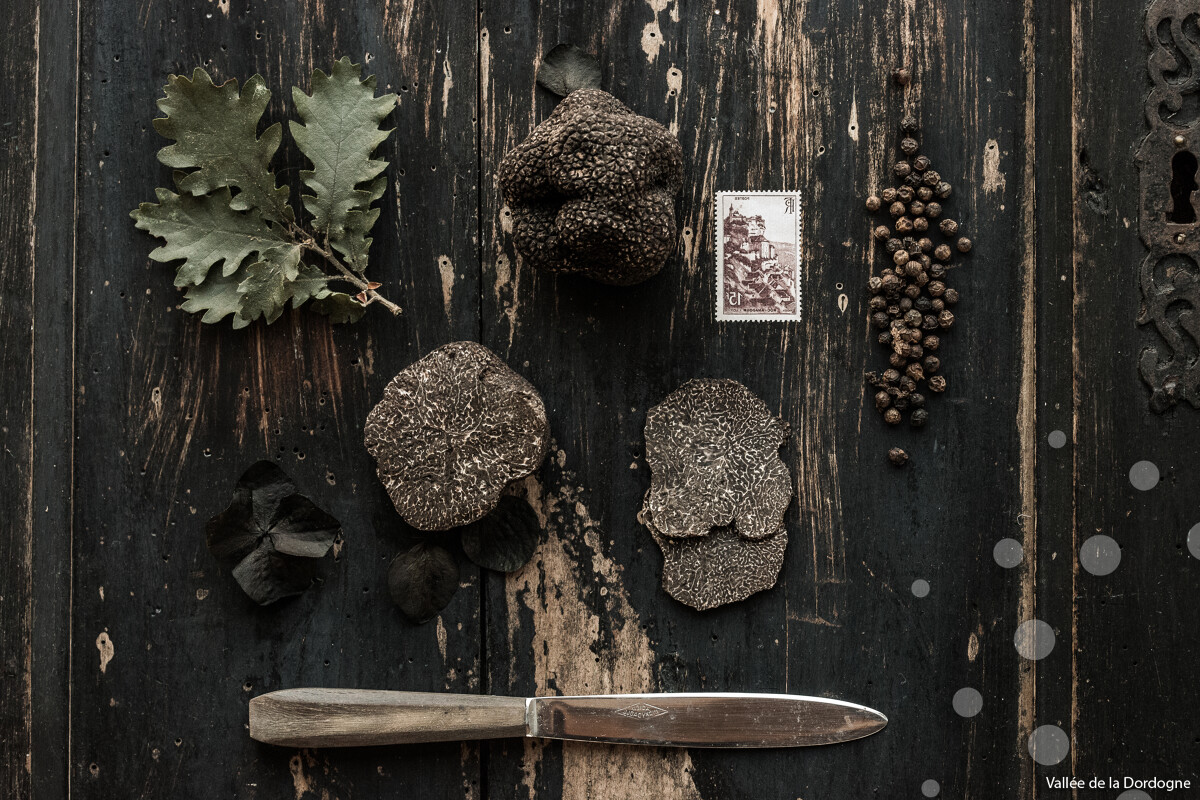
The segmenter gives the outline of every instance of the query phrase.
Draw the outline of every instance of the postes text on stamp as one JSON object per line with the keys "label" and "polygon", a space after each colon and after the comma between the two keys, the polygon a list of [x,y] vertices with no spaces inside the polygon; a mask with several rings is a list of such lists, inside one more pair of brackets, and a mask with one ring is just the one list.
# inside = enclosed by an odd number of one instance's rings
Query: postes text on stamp
{"label": "postes text on stamp", "polygon": [[744,191],[740,192],[718,192],[716,200],[716,249],[717,319],[750,321],[797,320],[801,318],[801,201],[799,192]]}

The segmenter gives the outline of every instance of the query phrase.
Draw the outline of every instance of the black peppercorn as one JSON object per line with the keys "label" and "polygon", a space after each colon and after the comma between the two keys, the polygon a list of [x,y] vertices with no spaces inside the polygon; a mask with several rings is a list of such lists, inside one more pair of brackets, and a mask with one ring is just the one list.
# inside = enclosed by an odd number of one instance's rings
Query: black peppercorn
{"label": "black peppercorn", "polygon": [[903,186],[896,190],[896,199],[906,204],[914,200],[915,194],[911,186]]}
{"label": "black peppercorn", "polygon": [[885,312],[880,311],[873,314],[871,318],[873,323],[877,328],[884,329],[888,327],[891,320]]}
{"label": "black peppercorn", "polygon": [[907,217],[901,215],[895,222],[895,227],[897,232],[906,234],[913,232],[913,221]]}
{"label": "black peppercorn", "polygon": [[940,203],[935,201],[927,203],[925,211],[927,217],[934,219],[939,218],[943,210],[943,209]]}
{"label": "black peppercorn", "polygon": [[927,423],[928,417],[928,411],[922,408],[916,408],[910,415],[910,424],[914,427],[922,427]]}
{"label": "black peppercorn", "polygon": [[942,244],[935,248],[934,253],[934,257],[943,262],[948,261],[951,257],[951,251],[948,245]]}
{"label": "black peppercorn", "polygon": [[907,68],[900,67],[893,74],[893,78],[896,84],[901,87],[907,87],[911,81],[911,74]]}
{"label": "black peppercorn", "polygon": [[923,172],[929,169],[931,163],[929,158],[923,155],[920,155],[915,158],[913,162],[914,169],[918,171]]}
{"label": "black peppercorn", "polygon": [[885,422],[892,425],[900,424],[902,417],[901,412],[893,407],[885,410],[883,416]]}
{"label": "black peppercorn", "polygon": [[900,394],[895,399],[893,405],[898,410],[903,411],[909,407],[909,399],[910,395],[904,394]]}
{"label": "black peppercorn", "polygon": [[932,354],[924,357],[922,364],[926,372],[932,375],[940,369],[940,359]]}
{"label": "black peppercorn", "polygon": [[926,290],[931,297],[940,297],[945,293],[946,287],[942,281],[936,280],[930,282],[926,289]]}
{"label": "black peppercorn", "polygon": [[923,185],[916,189],[916,196],[922,201],[927,203],[934,197],[933,190],[929,187]]}
{"label": "black peppercorn", "polygon": [[915,117],[911,114],[904,117],[901,122],[901,131],[907,134],[915,134],[919,129],[918,123]]}
{"label": "black peppercorn", "polygon": [[923,287],[928,283],[930,279],[928,274],[924,271],[916,276],[915,280],[918,285]]}
{"label": "black peppercorn", "polygon": [[868,277],[868,289],[871,294],[878,294],[882,289],[882,278],[875,276]]}
{"label": "black peppercorn", "polygon": [[890,331],[883,331],[878,335],[877,340],[881,345],[891,345],[893,337]]}
{"label": "black peppercorn", "polygon": [[889,206],[889,213],[894,217],[899,217],[904,215],[907,209],[904,203],[898,200]]}
{"label": "black peppercorn", "polygon": [[896,265],[902,267],[908,263],[910,257],[906,250],[900,249],[893,254],[893,260]]}
{"label": "black peppercorn", "polygon": [[[903,466],[908,462],[909,458],[908,454],[901,448],[891,448],[888,452],[888,458],[891,464],[898,466]],[[898,418],[896,422],[900,422]]]}
{"label": "black peppercorn", "polygon": [[924,185],[931,187],[936,187],[941,181],[941,175],[935,170],[929,170],[924,173],[923,180]]}
{"label": "black peppercorn", "polygon": [[952,185],[945,181],[938,183],[934,190],[936,196],[942,199],[947,199],[952,193]]}
{"label": "black peppercorn", "polygon": [[958,224],[955,220],[947,218],[941,221],[939,228],[943,234],[948,237],[954,236],[958,230]]}
{"label": "black peppercorn", "polygon": [[973,247],[972,241],[969,238],[963,237],[957,240],[957,249],[962,253],[969,253]]}
{"label": "black peppercorn", "polygon": [[925,404],[925,395],[915,392],[909,395],[909,398],[912,408],[922,408]]}
{"label": "black peppercorn", "polygon": [[931,257],[925,254],[926,253],[922,253],[918,256],[918,260],[922,267],[922,268],[927,270],[931,268],[933,263]]}
{"label": "black peppercorn", "polygon": [[921,326],[924,330],[935,330],[938,326],[938,318],[932,314],[924,315]]}
{"label": "black peppercorn", "polygon": [[906,161],[896,162],[893,168],[893,173],[900,178],[905,178],[912,174],[912,166]]}
{"label": "black peppercorn", "polygon": [[936,298],[931,303],[931,310],[935,312],[935,313],[939,313],[945,308],[945,304],[943,298]]}
{"label": "black peppercorn", "polygon": [[947,381],[945,377],[940,375],[935,375],[928,380],[930,390],[937,393],[941,393],[945,391],[947,387]]}
{"label": "black peppercorn", "polygon": [[916,139],[910,137],[906,137],[901,140],[900,147],[901,151],[910,156],[916,153],[919,148],[919,144]]}
{"label": "black peppercorn", "polygon": [[907,366],[905,373],[906,376],[915,382],[923,380],[925,376],[923,368],[919,363],[912,363]]}
{"label": "black peppercorn", "polygon": [[934,279],[942,279],[946,274],[946,268],[944,264],[934,263],[928,268],[929,270],[930,277]]}
{"label": "black peppercorn", "polygon": [[882,203],[887,203],[889,204],[897,199],[897,189],[889,187],[883,190],[880,194]]}
{"label": "black peppercorn", "polygon": [[893,237],[893,238],[887,240],[885,246],[886,250],[890,255],[901,249],[903,245],[901,240]]}
{"label": "black peppercorn", "polygon": [[923,237],[918,240],[917,244],[921,252],[926,253],[931,252],[933,245],[931,241],[928,237]]}
{"label": "black peppercorn", "polygon": [[891,236],[891,230],[887,227],[882,225],[875,228],[873,234],[876,239],[882,241],[889,239]]}
{"label": "black peppercorn", "polygon": [[940,347],[940,338],[936,335],[929,335],[924,338],[924,346],[926,350],[935,351]]}
{"label": "black peppercorn", "polygon": [[876,392],[875,399],[875,404],[877,409],[882,411],[891,405],[891,396],[885,391]]}
{"label": "black peppercorn", "polygon": [[879,311],[884,310],[887,306],[887,301],[882,295],[876,295],[871,297],[868,303],[869,308],[873,311]]}
{"label": "black peppercorn", "polygon": [[929,228],[929,222],[927,218],[923,216],[916,218],[913,222],[914,231],[921,233],[926,232]]}
{"label": "black peppercorn", "polygon": [[944,300],[946,304],[953,305],[959,301],[959,295],[958,291],[952,288],[948,288],[944,296]]}
{"label": "black peppercorn", "polygon": [[915,200],[908,206],[908,213],[915,217],[919,217],[923,215],[926,209],[926,207],[924,203],[918,200]]}
{"label": "black peppercorn", "polygon": [[900,378],[900,373],[895,369],[888,369],[883,372],[882,377],[885,382],[889,384],[895,384]]}
{"label": "black peppercorn", "polygon": [[897,369],[903,368],[907,363],[907,358],[906,353],[893,352],[889,356],[889,365]]}
{"label": "black peppercorn", "polygon": [[866,198],[865,204],[868,211],[875,212],[881,208],[882,202],[880,198],[874,194]]}
{"label": "black peppercorn", "polygon": [[924,356],[924,351],[922,346],[918,344],[910,344],[908,354],[910,358],[919,359]]}
{"label": "black peppercorn", "polygon": [[[932,301],[927,296],[922,296],[917,298],[914,304],[915,309],[923,313],[930,311]],[[882,300],[882,298],[872,298],[872,308],[874,308],[874,301],[878,299]]]}
{"label": "black peppercorn", "polygon": [[942,310],[937,317],[938,324],[941,328],[946,329],[953,326],[955,319],[954,314],[948,310]]}
{"label": "black peppercorn", "polygon": [[887,310],[888,316],[895,318],[900,316],[899,305],[893,304],[888,306]]}
{"label": "black peppercorn", "polygon": [[910,175],[903,179],[905,184],[915,190],[917,188],[921,185],[922,177],[921,173],[913,172]]}
{"label": "black peppercorn", "polygon": [[889,296],[893,296],[901,290],[903,282],[895,273],[889,271],[888,274],[884,274],[882,278],[882,291]]}
{"label": "black peppercorn", "polygon": [[900,299],[898,304],[900,309],[907,312],[909,310],[913,307],[913,300],[906,296]]}
{"label": "black peppercorn", "polygon": [[913,309],[906,312],[904,319],[905,324],[914,328],[920,326],[923,320],[923,316],[920,311]]}
{"label": "black peppercorn", "polygon": [[918,299],[921,293],[920,287],[910,284],[904,288],[904,294],[910,299],[914,300]]}
{"label": "black peppercorn", "polygon": [[914,380],[906,375],[900,378],[898,384],[901,391],[906,393],[910,393],[915,390],[916,384]]}

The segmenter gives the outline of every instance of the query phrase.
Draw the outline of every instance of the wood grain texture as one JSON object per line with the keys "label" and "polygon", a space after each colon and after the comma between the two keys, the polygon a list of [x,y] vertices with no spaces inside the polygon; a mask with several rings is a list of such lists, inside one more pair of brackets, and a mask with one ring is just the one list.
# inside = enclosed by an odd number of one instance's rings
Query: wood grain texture
{"label": "wood grain texture", "polygon": [[269,744],[303,748],[368,746],[523,737],[527,732],[525,699],[472,694],[385,691],[379,690],[310,688],[280,690],[253,698],[249,704],[249,733],[255,740]]}
{"label": "wood grain texture", "polygon": [[[1145,52],[1141,5],[1123,0],[913,2],[555,2],[504,0],[478,5],[304,1],[284,12],[255,0],[186,4],[124,0],[40,0],[12,5],[3,62],[16,95],[0,149],[0,363],[3,373],[0,557],[0,793],[13,797],[668,798],[916,796],[924,779],[939,780],[942,797],[1045,797],[1044,775],[1111,773],[1188,777],[1200,749],[1188,713],[1200,701],[1193,596],[1200,562],[1189,556],[1200,434],[1191,408],[1151,416],[1139,377],[1137,190],[1132,154],[1144,131]],[[339,329],[304,311],[236,333],[180,313],[171,270],[146,259],[153,244],[126,216],[169,176],[151,157],[162,142],[149,126],[165,75],[203,65],[221,79],[262,73],[274,94],[270,120],[285,116],[289,88],[342,54],[365,63],[400,100],[384,155],[393,163],[372,253],[372,274],[406,310]],[[533,562],[509,577],[468,572],[451,605],[428,626],[406,626],[386,598],[385,570],[405,534],[361,444],[361,423],[393,374],[443,342],[481,340],[543,392],[556,441],[549,465],[525,485],[547,533]],[[384,750],[288,750],[255,744],[245,733],[250,696],[299,685],[521,695],[688,690],[783,691],[844,697],[885,711],[889,729],[863,741],[808,752],[723,753],[530,742],[416,745]],[[494,174],[500,158],[554,108],[533,77],[539,55],[564,40],[599,53],[607,90],[678,134],[686,156],[678,251],[658,278],[626,290],[531,273],[514,255]],[[786,516],[792,542],[778,587],[734,606],[699,614],[660,591],[660,553],[635,517],[649,479],[641,455],[645,411],[691,377],[737,378],[793,427],[786,450],[798,497]],[[865,277],[878,268],[860,198],[886,181],[902,113],[921,119],[925,151],[958,190],[949,207],[976,246],[953,280],[965,299],[943,354],[950,385],[923,432],[887,429],[866,402],[860,374],[884,363],[865,321]],[[346,543],[319,587],[276,608],[255,608],[206,552],[201,531],[248,464],[272,457],[346,529]],[[804,191],[804,321],[784,324],[714,322],[712,197],[718,189]],[[1077,551],[1094,532],[1114,536],[1124,549],[1120,569],[1104,578],[1080,570]],[[1044,661],[1022,661],[1012,646],[1017,624],[1036,616],[1055,628],[1058,645]],[[1026,752],[1029,733],[1050,723],[1072,736],[1068,761],[1036,768]],[[1149,493],[1129,486],[1130,465],[1154,460],[1164,477]],[[1004,571],[990,557],[1001,537],[1023,542],[1022,566]],[[981,691],[984,713],[964,720],[950,706],[959,687]],[[303,165],[288,143],[278,161],[293,186]],[[894,471],[883,454],[897,444],[914,456],[907,471]],[[905,94],[889,78],[902,63],[915,77]],[[1050,430],[1067,432],[1067,447],[1048,448]],[[922,600],[908,588],[919,577],[933,586]]]}

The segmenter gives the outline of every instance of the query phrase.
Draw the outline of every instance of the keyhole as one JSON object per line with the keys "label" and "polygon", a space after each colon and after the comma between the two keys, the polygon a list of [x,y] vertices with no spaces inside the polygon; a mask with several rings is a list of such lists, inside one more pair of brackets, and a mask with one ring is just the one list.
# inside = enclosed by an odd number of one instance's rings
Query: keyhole
{"label": "keyhole", "polygon": [[1172,178],[1170,186],[1172,201],[1172,208],[1167,215],[1168,221],[1177,224],[1191,224],[1196,222],[1196,213],[1192,203],[1192,194],[1199,188],[1196,181],[1196,173],[1199,165],[1195,155],[1188,151],[1181,151],[1174,156],[1172,163]]}

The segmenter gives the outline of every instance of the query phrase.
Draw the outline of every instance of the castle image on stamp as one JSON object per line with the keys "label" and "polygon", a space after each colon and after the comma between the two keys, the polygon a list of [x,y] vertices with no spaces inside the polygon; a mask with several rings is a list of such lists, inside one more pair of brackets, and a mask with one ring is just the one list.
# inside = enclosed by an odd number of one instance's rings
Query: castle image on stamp
{"label": "castle image on stamp", "polygon": [[718,294],[716,312],[718,320],[764,321],[800,319],[802,307],[800,257],[801,205],[799,192],[718,192],[716,202],[716,278]]}

